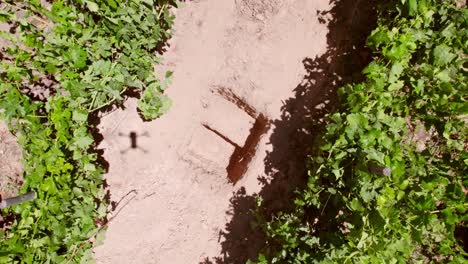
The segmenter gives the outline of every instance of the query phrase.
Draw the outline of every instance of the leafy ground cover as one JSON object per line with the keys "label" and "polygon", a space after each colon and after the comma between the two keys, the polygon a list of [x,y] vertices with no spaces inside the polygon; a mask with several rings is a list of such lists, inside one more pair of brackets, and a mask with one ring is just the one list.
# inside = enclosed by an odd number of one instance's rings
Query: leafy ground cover
{"label": "leafy ground cover", "polygon": [[267,247],[258,259],[260,263],[466,263],[468,257],[466,231],[468,227],[467,200],[468,189],[467,90],[466,76],[467,70],[468,13],[465,7],[456,6],[456,1],[403,0],[388,2],[382,9],[378,25],[368,38],[368,45],[373,51],[373,61],[362,71],[366,78],[365,82],[348,85],[340,89],[343,106],[340,111],[328,115],[326,129],[309,160],[310,165],[307,188],[299,192],[292,212],[279,213],[271,220],[262,219],[261,200],[257,211],[258,219],[268,238]]}
{"label": "leafy ground cover", "polygon": [[23,157],[25,181],[22,191],[35,191],[38,199],[2,211],[4,218],[0,232],[0,263],[90,263],[92,259],[92,248],[102,237],[108,211],[102,176],[104,169],[99,163],[89,120],[96,117],[99,111],[111,105],[121,103],[127,94],[142,95],[138,105],[143,118],[152,119],[162,115],[170,106],[170,101],[163,93],[171,73],[162,78],[155,76],[153,66],[158,63],[157,52],[169,37],[173,19],[168,8],[176,3],[171,0],[135,0],[123,1],[105,0],[49,1],[29,0],[25,1],[3,1],[0,5],[0,21],[6,30],[0,31],[0,58],[0,115],[16,135],[23,150]]}

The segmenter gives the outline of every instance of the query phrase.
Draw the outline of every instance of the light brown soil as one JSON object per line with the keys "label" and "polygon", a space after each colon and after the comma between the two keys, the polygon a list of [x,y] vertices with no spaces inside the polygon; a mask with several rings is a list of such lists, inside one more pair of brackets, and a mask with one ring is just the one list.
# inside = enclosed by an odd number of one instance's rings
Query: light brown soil
{"label": "light brown soil", "polygon": [[0,122],[0,193],[1,197],[6,198],[15,196],[21,186],[23,181],[21,173],[23,169],[21,162],[21,151],[16,141],[16,139],[9,131],[7,126],[2,122]]}
{"label": "light brown soil", "polygon": [[[280,119],[286,99],[295,96],[295,89],[307,73],[302,62],[306,58],[319,57],[327,51],[327,26],[319,12],[332,8],[327,0],[257,0],[202,0],[187,3],[176,11],[175,34],[164,57],[164,63],[157,72],[174,71],[174,81],[167,91],[174,103],[172,109],[160,119],[144,123],[137,114],[135,99],[128,100],[124,110],[117,110],[103,117],[99,128],[104,138],[100,146],[109,165],[109,171],[106,177],[113,201],[122,200],[115,211],[116,217],[110,222],[104,244],[94,250],[97,262],[106,264],[131,263],[198,263],[216,258],[228,260],[229,255],[222,246],[226,239],[227,225],[233,216],[233,197],[259,192],[264,183],[258,179],[265,179],[278,172],[266,168],[265,157],[271,150],[271,134],[275,126],[273,120]],[[131,148],[130,135],[136,135],[138,148]]]}

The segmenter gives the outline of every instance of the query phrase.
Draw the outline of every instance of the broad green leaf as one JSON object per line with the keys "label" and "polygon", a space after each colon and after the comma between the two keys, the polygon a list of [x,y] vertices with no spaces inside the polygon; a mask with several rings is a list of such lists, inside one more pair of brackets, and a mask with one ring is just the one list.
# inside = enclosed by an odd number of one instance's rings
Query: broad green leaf
{"label": "broad green leaf", "polygon": [[408,11],[410,16],[415,16],[417,14],[418,10],[418,0],[408,0]]}
{"label": "broad green leaf", "polygon": [[353,137],[355,133],[361,130],[366,129],[368,125],[368,121],[367,117],[362,114],[356,114],[352,113],[354,114],[350,114],[346,117],[347,123],[348,121],[348,126],[345,131],[348,135],[349,137]]}
{"label": "broad green leaf", "polygon": [[88,119],[88,113],[84,111],[76,110],[74,111],[73,112],[73,120],[79,122],[86,122]]}
{"label": "broad green leaf", "polygon": [[357,211],[364,211],[364,208],[361,203],[357,198],[355,198],[350,202],[350,206],[352,210]]}
{"label": "broad green leaf", "polygon": [[389,82],[392,83],[396,82],[402,73],[404,69],[403,63],[401,62],[397,62],[395,63],[394,63],[390,70],[389,77]]}
{"label": "broad green leaf", "polygon": [[89,1],[85,1],[86,4],[88,8],[91,12],[97,12],[99,11],[99,7],[98,4],[94,3],[96,2]]}
{"label": "broad green leaf", "polygon": [[435,75],[435,79],[436,78],[443,82],[450,82],[451,79],[447,70],[444,70],[440,72]]}
{"label": "broad green leaf", "polygon": [[76,46],[69,48],[69,53],[70,59],[74,66],[75,67],[81,69],[87,66],[87,54],[85,50]]}
{"label": "broad green leaf", "polygon": [[444,44],[441,44],[436,47],[435,47],[433,52],[434,58],[434,63],[439,66],[443,66],[449,63],[455,58],[456,58],[456,55],[451,52],[451,48]]}
{"label": "broad green leaf", "polygon": [[84,170],[87,171],[95,171],[96,169],[95,165],[91,163],[86,163],[84,166]]}
{"label": "broad green leaf", "polygon": [[83,136],[75,140],[74,143],[77,146],[82,149],[85,149],[89,147],[94,141],[91,137],[87,136]]}

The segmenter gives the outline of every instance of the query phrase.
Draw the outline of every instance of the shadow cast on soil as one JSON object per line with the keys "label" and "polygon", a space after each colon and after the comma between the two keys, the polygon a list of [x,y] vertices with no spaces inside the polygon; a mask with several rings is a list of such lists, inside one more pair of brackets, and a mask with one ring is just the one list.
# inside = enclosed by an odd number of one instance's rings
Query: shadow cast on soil
{"label": "shadow cast on soil", "polygon": [[353,81],[358,81],[362,78],[361,71],[371,59],[371,53],[365,48],[365,42],[367,37],[376,25],[376,7],[378,0],[331,0],[333,8],[327,11],[317,12],[321,23],[327,23],[326,17],[332,17],[328,22],[329,32],[327,36],[328,51],[323,55],[315,58],[304,58],[303,63],[307,73],[302,82],[294,89],[295,95],[285,101],[282,107],[281,118],[271,121],[273,131],[269,141],[273,148],[267,155],[265,159],[265,176],[258,178],[263,185],[261,192],[253,196],[247,195],[244,189],[240,189],[230,200],[230,209],[228,213],[232,218],[221,235],[222,252],[220,256],[211,259],[207,258],[202,263],[245,263],[248,259],[255,260],[265,244],[266,237],[260,228],[255,227],[253,211],[256,205],[256,198],[263,199],[262,218],[269,220],[276,213],[281,211],[286,212],[291,209],[296,191],[304,188],[307,180],[307,167],[306,160],[316,139],[323,129],[323,119],[325,114],[336,110],[340,106],[336,91],[340,86]]}

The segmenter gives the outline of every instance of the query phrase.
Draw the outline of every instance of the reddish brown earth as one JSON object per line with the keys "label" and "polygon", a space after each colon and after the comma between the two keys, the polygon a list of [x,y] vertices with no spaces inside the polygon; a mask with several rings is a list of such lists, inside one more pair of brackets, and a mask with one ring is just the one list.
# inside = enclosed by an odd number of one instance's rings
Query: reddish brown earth
{"label": "reddish brown earth", "polygon": [[[326,52],[328,27],[319,12],[331,9],[329,1],[289,0],[225,0],[202,0],[185,3],[176,13],[175,33],[164,56],[163,65],[157,72],[174,71],[174,80],[167,92],[173,101],[173,108],[160,119],[144,123],[137,114],[135,100],[128,100],[125,110],[117,110],[105,116],[99,126],[104,139],[100,146],[109,165],[109,172],[106,177],[114,201],[122,200],[117,209],[118,215],[110,222],[104,244],[94,250],[98,263],[198,263],[224,254],[222,247],[226,225],[231,219],[231,200],[236,193],[252,194],[260,191],[262,184],[259,179],[269,177],[264,159],[271,148],[270,136],[274,126],[273,120],[280,118],[284,100],[294,95],[294,89],[303,80],[306,73],[303,62],[304,58],[315,58]],[[138,148],[130,148],[129,134],[136,135]]]}
{"label": "reddish brown earth", "polygon": [[20,161],[21,159],[21,151],[16,141],[16,139],[8,130],[7,126],[2,122],[0,122],[0,196],[4,198],[12,197],[16,195],[23,181],[21,174],[23,169]]}

